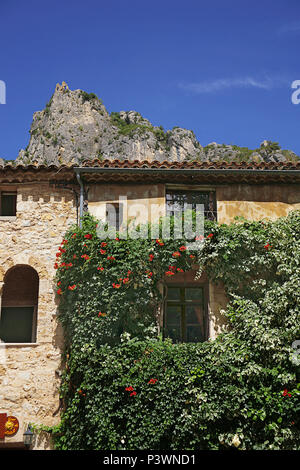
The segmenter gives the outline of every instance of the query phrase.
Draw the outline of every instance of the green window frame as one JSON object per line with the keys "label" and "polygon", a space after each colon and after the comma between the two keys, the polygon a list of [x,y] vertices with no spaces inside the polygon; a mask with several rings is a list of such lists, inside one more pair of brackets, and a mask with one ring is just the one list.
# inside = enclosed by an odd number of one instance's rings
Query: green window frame
{"label": "green window frame", "polygon": [[194,285],[171,285],[167,287],[165,300],[163,326],[164,338],[171,338],[175,343],[186,342],[202,342],[208,340],[208,323],[207,300],[207,286],[203,285],[196,286]]}

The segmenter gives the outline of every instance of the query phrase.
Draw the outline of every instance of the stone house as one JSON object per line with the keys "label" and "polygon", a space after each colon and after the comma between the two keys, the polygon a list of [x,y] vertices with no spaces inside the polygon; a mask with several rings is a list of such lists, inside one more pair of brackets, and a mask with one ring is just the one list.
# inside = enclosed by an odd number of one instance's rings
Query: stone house
{"label": "stone house", "polygon": [[[63,333],[57,321],[57,301],[53,284],[55,255],[65,232],[72,223],[79,223],[82,213],[87,210],[98,218],[108,221],[113,213],[116,227],[132,217],[143,222],[146,212],[151,222],[185,204],[203,204],[206,217],[215,218],[221,223],[231,223],[237,215],[251,220],[272,219],[287,215],[289,211],[300,209],[300,163],[257,163],[132,161],[115,159],[101,161],[97,160],[85,162],[81,167],[74,165],[15,165],[7,163],[0,168],[0,290],[1,294],[0,345],[0,448],[22,448],[24,432],[29,422],[51,426],[59,422],[60,357],[63,344]],[[175,331],[180,341],[214,338],[222,326],[222,311],[227,301],[222,286],[209,284],[204,274],[200,280],[194,281],[194,272],[173,276],[161,319],[161,325],[171,332]],[[50,449],[52,444],[43,437],[36,437],[31,449]]]}

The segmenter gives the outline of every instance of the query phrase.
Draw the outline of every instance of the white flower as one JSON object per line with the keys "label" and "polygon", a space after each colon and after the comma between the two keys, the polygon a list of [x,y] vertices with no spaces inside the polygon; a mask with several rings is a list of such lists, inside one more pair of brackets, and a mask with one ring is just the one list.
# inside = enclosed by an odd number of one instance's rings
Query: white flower
{"label": "white flower", "polygon": [[230,443],[236,447],[238,447],[241,443],[237,434],[235,434],[232,440],[232,443]]}

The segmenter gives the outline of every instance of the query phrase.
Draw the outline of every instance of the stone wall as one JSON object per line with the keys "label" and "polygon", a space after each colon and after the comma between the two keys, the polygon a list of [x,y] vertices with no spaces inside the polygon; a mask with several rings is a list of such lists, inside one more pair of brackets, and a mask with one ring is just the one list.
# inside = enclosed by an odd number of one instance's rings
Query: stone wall
{"label": "stone wall", "polygon": [[[17,213],[15,217],[0,217],[0,288],[2,293],[4,276],[8,269],[17,265],[29,265],[37,271],[39,278],[39,297],[37,319],[37,329],[36,344],[8,344],[0,343],[0,413],[6,413],[18,418],[20,425],[19,431],[15,436],[5,437],[4,442],[0,440],[0,449],[3,444],[15,445],[23,441],[23,433],[29,422],[46,425],[53,425],[59,423],[59,373],[62,343],[62,332],[56,318],[57,308],[53,278],[55,274],[54,265],[55,255],[65,232],[70,224],[76,223],[76,209],[72,193],[68,191],[53,189],[48,184],[18,185],[17,206]],[[50,448],[47,440],[37,439],[34,448]]]}

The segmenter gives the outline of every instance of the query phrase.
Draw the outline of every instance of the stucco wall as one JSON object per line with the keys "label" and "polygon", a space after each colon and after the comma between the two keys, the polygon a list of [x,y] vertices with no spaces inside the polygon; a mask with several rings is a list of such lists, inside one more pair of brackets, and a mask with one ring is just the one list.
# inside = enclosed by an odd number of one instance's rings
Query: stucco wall
{"label": "stucco wall", "polygon": [[110,185],[103,184],[90,186],[88,196],[89,204],[88,202],[89,212],[98,218],[105,220],[106,206],[107,203],[123,203],[124,211],[124,222],[135,219],[137,223],[145,223],[158,221],[159,217],[165,215],[165,190],[163,184],[143,185]]}
{"label": "stucco wall", "polygon": [[233,221],[235,216],[242,216],[250,220],[256,220],[267,219],[274,220],[281,216],[285,216],[292,210],[300,209],[300,185],[280,185],[276,184],[264,185],[255,185],[233,184],[231,185],[217,187],[216,192],[218,219],[219,223],[229,223]]}
{"label": "stucco wall", "polygon": [[[60,366],[62,339],[62,333],[57,323],[56,315],[57,309],[53,284],[55,255],[67,228],[71,224],[76,222],[76,209],[74,205],[72,193],[67,191],[51,190],[48,185],[36,185],[20,185],[18,188],[16,217],[0,217],[0,289],[2,294],[4,276],[8,269],[19,264],[29,265],[35,269],[39,276],[39,298],[37,320],[37,335],[35,344],[8,344],[0,343],[0,413],[6,413],[18,418],[20,425],[18,433],[14,436],[5,438],[5,444],[9,443],[13,444],[23,440],[24,426],[31,422],[38,424],[51,425],[56,424],[59,420],[59,413],[55,414],[59,404],[58,390],[59,386],[59,376],[56,372]],[[34,446],[48,448],[48,441],[38,440]]]}

